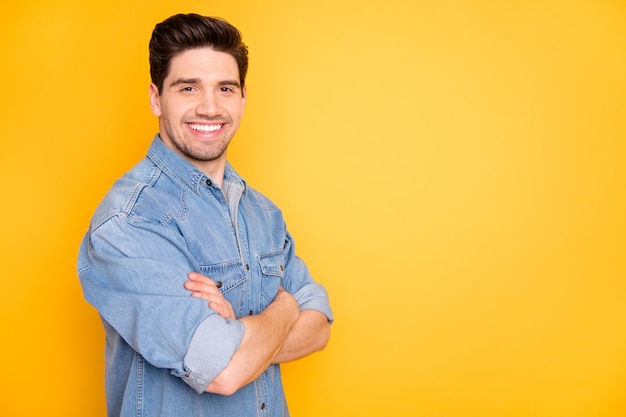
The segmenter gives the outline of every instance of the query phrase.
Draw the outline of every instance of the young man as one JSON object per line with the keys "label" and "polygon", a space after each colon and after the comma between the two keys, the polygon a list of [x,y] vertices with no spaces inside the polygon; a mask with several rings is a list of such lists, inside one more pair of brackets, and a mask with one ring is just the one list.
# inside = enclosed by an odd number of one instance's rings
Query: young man
{"label": "young man", "polygon": [[312,279],[305,264],[295,254],[294,244],[278,207],[248,185],[232,168],[226,158],[228,145],[238,129],[246,99],[247,50],[236,28],[220,19],[190,14],[173,16],[155,26],[150,43],[151,86],[149,90],[151,110],[159,119],[160,133],[154,137],[146,158],[115,183],[96,211],[79,252],[78,271],[86,299],[100,312],[106,333],[106,387],[108,416],[288,416],[278,363],[294,360],[324,348],[329,338],[332,315],[326,291]]}

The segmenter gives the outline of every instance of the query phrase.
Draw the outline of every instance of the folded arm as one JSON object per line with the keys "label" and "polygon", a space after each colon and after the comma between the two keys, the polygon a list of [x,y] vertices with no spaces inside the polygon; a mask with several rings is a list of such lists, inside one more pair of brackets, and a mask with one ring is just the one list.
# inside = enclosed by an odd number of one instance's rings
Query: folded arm
{"label": "folded arm", "polygon": [[274,358],[273,363],[282,363],[296,360],[325,348],[330,337],[330,324],[327,317],[318,311],[314,310],[301,310],[295,324],[291,329],[282,347]]}
{"label": "folded arm", "polygon": [[[327,316],[317,310],[306,309],[298,311],[296,320],[286,335],[281,335],[279,339],[284,337],[284,341],[275,352],[275,356],[265,367],[272,363],[282,363],[296,360],[323,349],[327,344],[330,337],[330,324]],[[192,296],[206,299],[209,303],[209,307],[215,309],[223,318],[234,318],[233,309],[214,284],[213,280],[198,273],[189,273],[189,280],[184,287],[192,292]],[[260,315],[262,320],[257,323],[257,316],[245,317],[241,319],[247,329],[242,344],[243,348],[246,341],[246,335],[252,338],[256,333],[263,334],[263,327],[270,331],[269,326],[276,325],[281,327],[281,316],[276,317],[269,315],[275,313],[268,308]],[[284,296],[285,291],[281,288],[275,302],[281,302],[280,296]],[[256,346],[260,343],[270,341],[265,336],[263,340],[254,342],[252,346]],[[260,349],[254,348],[255,353],[261,353]],[[244,350],[234,353],[244,355]],[[278,320],[274,322],[269,322],[265,320]],[[257,330],[257,324],[261,327]],[[262,373],[263,369],[256,377]]]}
{"label": "folded arm", "polygon": [[[299,307],[294,297],[280,287],[274,300],[264,311],[257,315],[246,316],[239,319],[243,324],[245,329],[243,338],[239,347],[235,352],[225,369],[220,372],[207,387],[205,391],[225,395],[231,395],[240,388],[255,380],[269,367],[288,339],[294,325],[299,319]],[[185,283],[185,288],[192,291],[192,296],[206,299],[209,303],[209,307],[215,309],[223,318],[234,318],[232,306],[222,295],[214,284],[212,280],[197,273],[189,273],[189,281]]]}

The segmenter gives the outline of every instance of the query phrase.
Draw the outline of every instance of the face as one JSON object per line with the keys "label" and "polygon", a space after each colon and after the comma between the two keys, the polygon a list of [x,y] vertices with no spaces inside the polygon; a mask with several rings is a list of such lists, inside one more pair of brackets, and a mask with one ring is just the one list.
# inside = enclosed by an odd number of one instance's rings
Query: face
{"label": "face", "polygon": [[226,161],[226,151],[230,141],[238,129],[245,105],[245,90],[240,86],[238,65],[231,55],[208,48],[199,48],[186,51],[174,57],[170,63],[170,71],[164,82],[161,94],[153,83],[150,87],[150,101],[153,113],[159,117],[160,137],[166,145],[186,158],[197,167],[211,176],[222,174]]}

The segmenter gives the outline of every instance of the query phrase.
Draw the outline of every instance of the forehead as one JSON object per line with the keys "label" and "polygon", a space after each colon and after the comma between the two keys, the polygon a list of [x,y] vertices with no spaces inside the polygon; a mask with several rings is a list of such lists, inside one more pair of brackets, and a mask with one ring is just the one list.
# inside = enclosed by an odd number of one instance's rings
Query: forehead
{"label": "forehead", "polygon": [[187,50],[171,58],[169,72],[166,80],[191,77],[207,80],[216,79],[239,79],[239,70],[235,58],[230,54],[207,47]]}

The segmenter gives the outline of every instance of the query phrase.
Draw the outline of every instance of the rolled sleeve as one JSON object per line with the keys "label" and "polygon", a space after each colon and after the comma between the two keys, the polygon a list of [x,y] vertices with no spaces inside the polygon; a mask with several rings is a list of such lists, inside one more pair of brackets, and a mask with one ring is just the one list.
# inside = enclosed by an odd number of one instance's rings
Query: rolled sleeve
{"label": "rolled sleeve", "polygon": [[300,310],[316,310],[325,315],[331,325],[334,320],[333,314],[331,309],[327,292],[320,284],[314,283],[309,283],[297,290],[293,295],[300,307]]}
{"label": "rolled sleeve", "polygon": [[296,299],[301,310],[317,310],[326,316],[331,325],[334,319],[327,292],[323,286],[315,281],[311,275],[309,270],[304,261],[296,255],[295,244],[290,233],[287,232],[285,241],[284,252],[286,267],[285,266],[284,288],[290,292]]}
{"label": "rolled sleeve", "polygon": [[202,393],[208,385],[228,364],[232,356],[239,347],[243,337],[245,329],[242,323],[233,319],[224,319],[218,316],[210,316],[200,324],[193,335],[184,359],[184,365],[186,372],[181,376],[184,381],[198,393]]}

